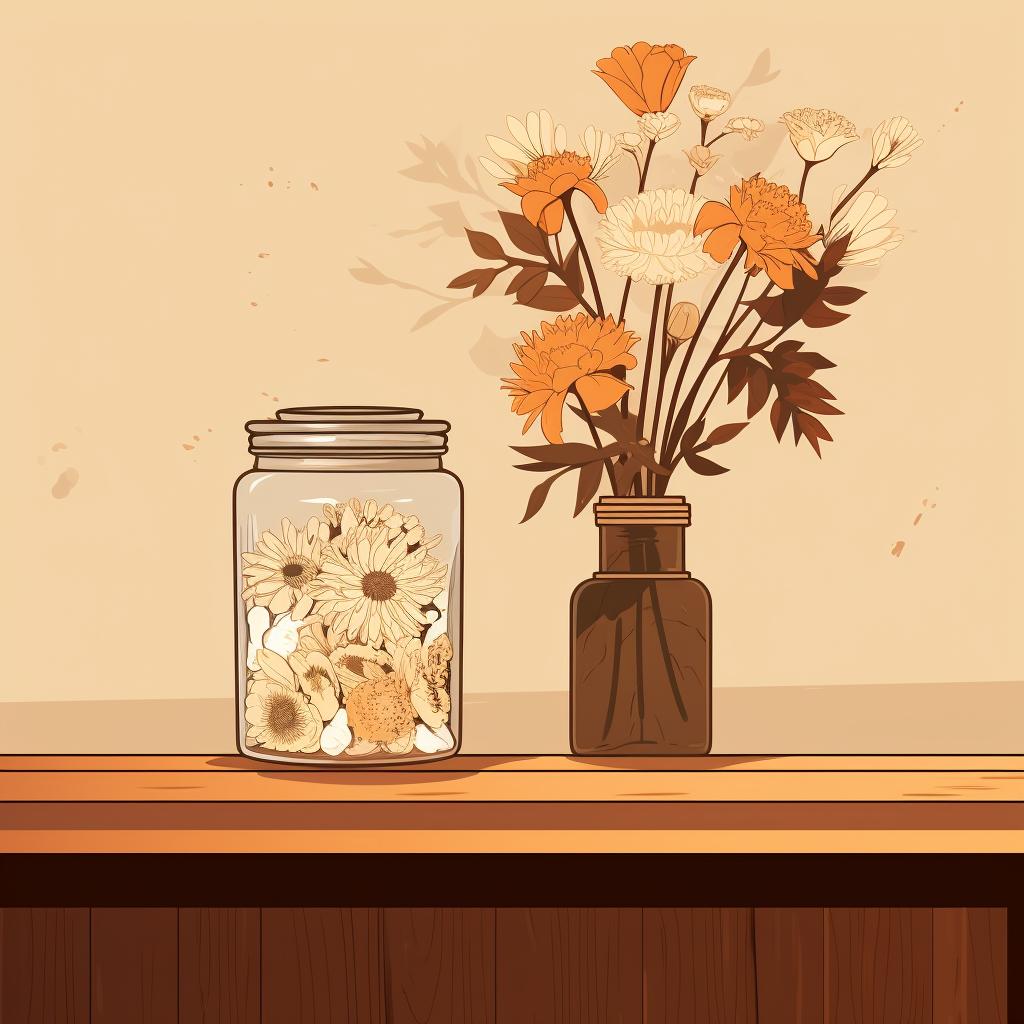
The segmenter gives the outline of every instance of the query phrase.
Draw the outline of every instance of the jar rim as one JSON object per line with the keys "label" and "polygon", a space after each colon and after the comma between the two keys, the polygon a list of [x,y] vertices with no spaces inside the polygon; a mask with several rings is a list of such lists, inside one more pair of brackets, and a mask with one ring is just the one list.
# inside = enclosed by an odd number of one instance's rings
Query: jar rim
{"label": "jar rim", "polygon": [[409,407],[369,406],[323,406],[286,407],[278,411],[275,419],[253,420],[246,423],[249,439],[249,452],[259,455],[301,456],[311,454],[341,453],[353,457],[402,456],[441,456],[447,451],[447,439],[450,423],[443,420],[425,420],[421,410]]}

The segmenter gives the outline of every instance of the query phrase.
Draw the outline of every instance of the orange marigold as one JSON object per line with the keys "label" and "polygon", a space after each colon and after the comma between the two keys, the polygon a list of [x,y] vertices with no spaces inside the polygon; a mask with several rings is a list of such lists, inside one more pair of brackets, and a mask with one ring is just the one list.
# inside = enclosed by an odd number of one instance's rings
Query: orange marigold
{"label": "orange marigold", "polygon": [[609,316],[599,320],[582,312],[573,317],[560,315],[554,323],[542,322],[540,332],[522,332],[523,345],[513,345],[520,362],[510,364],[516,377],[504,379],[503,388],[511,393],[513,412],[528,417],[523,429],[524,435],[539,415],[545,438],[551,443],[562,443],[562,412],[567,395],[572,388],[590,413],[606,409],[620,399],[630,386],[610,372],[619,366],[629,371],[638,363],[629,350],[641,339]]}
{"label": "orange marigold", "polygon": [[597,61],[598,68],[595,72],[637,117],[647,113],[658,113],[666,111],[674,99],[689,64],[695,59],[695,55],[687,55],[683,48],[675,44],[653,45],[646,42],[637,42],[631,46],[616,47],[610,56]]}
{"label": "orange marigold", "polygon": [[694,224],[694,234],[709,232],[702,249],[719,263],[727,262],[741,240],[746,246],[745,268],[755,274],[763,269],[775,284],[786,290],[794,288],[793,270],[795,266],[812,278],[817,277],[813,261],[806,250],[822,237],[812,232],[806,206],[785,185],[775,184],[758,175],[731,187],[729,204],[711,200],[703,205]]}
{"label": "orange marigold", "polygon": [[512,182],[500,182],[503,186],[522,198],[521,208],[523,214],[531,223],[549,235],[557,234],[562,229],[564,214],[563,200],[568,198],[573,190],[579,190],[589,198],[599,213],[604,213],[608,205],[607,197],[598,184],[591,179],[592,165],[588,158],[570,151],[566,151],[533,160],[528,166],[526,174],[518,177]]}

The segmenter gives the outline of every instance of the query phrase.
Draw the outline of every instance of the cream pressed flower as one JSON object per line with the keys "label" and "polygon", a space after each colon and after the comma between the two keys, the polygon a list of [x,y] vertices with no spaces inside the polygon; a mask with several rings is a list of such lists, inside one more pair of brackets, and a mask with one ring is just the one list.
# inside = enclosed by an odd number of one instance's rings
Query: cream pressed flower
{"label": "cream pressed flower", "polygon": [[[888,207],[887,200],[877,192],[867,191],[859,194],[840,216],[831,223],[824,240],[825,248],[845,236],[849,236],[846,252],[839,261],[839,266],[877,266],[885,254],[899,246],[904,237],[897,227],[890,223],[896,215],[896,211]],[[841,186],[834,191],[833,208],[837,205],[845,191],[845,186]]]}
{"label": "cream pressed flower", "polygon": [[319,602],[318,613],[326,615],[336,614],[343,621],[347,639],[378,648],[387,640],[395,641],[404,636],[417,635],[429,621],[423,611],[442,591],[448,568],[428,553],[428,543],[410,546],[411,531],[389,541],[386,523],[359,527],[346,537],[343,545],[333,542],[324,558],[323,572],[310,589],[310,594]]}
{"label": "cream pressed flower", "polygon": [[732,103],[732,95],[728,91],[708,85],[693,85],[689,91],[689,101],[694,113],[704,121],[710,121],[724,113]]}
{"label": "cream pressed flower", "polygon": [[638,122],[641,133],[648,139],[654,141],[661,141],[673,135],[678,129],[680,124],[679,117],[672,113],[664,112],[662,113],[646,113],[642,115]]}
{"label": "cream pressed flower", "polygon": [[600,180],[607,176],[612,167],[619,158],[622,151],[615,137],[610,133],[592,126],[588,126],[584,132],[581,139],[585,153],[591,163],[591,171],[589,176],[592,181]]}
{"label": "cream pressed flower", "polygon": [[872,166],[879,169],[898,167],[909,161],[911,153],[923,144],[923,139],[905,117],[894,116],[887,119],[877,126],[872,135]]}
{"label": "cream pressed flower", "polygon": [[746,141],[752,141],[759,137],[765,130],[765,125],[763,121],[757,118],[744,116],[738,116],[730,119],[722,130],[727,133],[734,133],[742,135]]}
{"label": "cream pressed flower", "polygon": [[498,180],[513,179],[525,175],[531,162],[546,156],[552,156],[566,149],[566,133],[563,125],[556,124],[548,111],[529,112],[523,122],[510,114],[505,121],[512,141],[496,136],[487,136],[486,140],[497,160],[480,156],[480,164]]}
{"label": "cream pressed flower", "polygon": [[286,661],[271,652],[259,651],[258,656],[259,668],[249,687],[245,703],[245,718],[247,725],[247,739],[269,749],[291,752],[313,752],[319,749],[322,720],[299,689],[294,674]]}
{"label": "cream pressed flower", "polygon": [[297,652],[288,659],[288,664],[294,674],[300,689],[306,696],[325,722],[330,722],[338,712],[340,705],[340,684],[334,668],[330,660],[322,654],[315,652]]}
{"label": "cream pressed flower", "polygon": [[711,265],[702,251],[702,238],[693,234],[694,221],[705,199],[691,195],[683,188],[665,188],[645,192],[609,207],[597,230],[603,265],[618,274],[653,285],[676,283],[695,278]]}
{"label": "cream pressed flower", "polygon": [[243,598],[268,607],[271,614],[277,614],[290,609],[305,595],[309,585],[320,571],[323,555],[319,519],[313,516],[300,531],[287,518],[282,521],[279,534],[268,530],[261,535],[254,552],[242,552]]}
{"label": "cream pressed flower", "polygon": [[858,138],[854,124],[842,115],[828,109],[805,107],[786,112],[780,120],[788,129],[791,142],[801,158],[810,163],[821,162],[830,158],[841,148]]}
{"label": "cream pressed flower", "polygon": [[417,638],[405,638],[396,648],[395,656],[396,664],[395,675],[408,688],[412,705],[418,718],[433,730],[448,722],[452,702],[442,683],[435,683],[436,671],[430,664],[428,653]]}
{"label": "cream pressed flower", "polygon": [[698,175],[701,176],[708,172],[719,159],[721,155],[713,153],[711,149],[706,146],[700,145],[695,145],[689,150],[683,150],[691,166],[696,170]]}

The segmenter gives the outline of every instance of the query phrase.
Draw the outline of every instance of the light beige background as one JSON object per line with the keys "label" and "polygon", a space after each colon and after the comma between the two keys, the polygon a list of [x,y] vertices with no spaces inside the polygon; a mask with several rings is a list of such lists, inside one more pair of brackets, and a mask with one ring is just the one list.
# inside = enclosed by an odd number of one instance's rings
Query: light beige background
{"label": "light beige background", "polygon": [[[530,525],[517,525],[532,480],[511,467],[520,425],[497,386],[510,339],[539,316],[497,297],[459,303],[414,331],[410,327],[447,297],[445,282],[476,262],[453,232],[459,214],[486,229],[487,205],[507,198],[482,175],[484,197],[400,174],[416,162],[405,143],[425,137],[473,160],[507,113],[547,106],[575,133],[591,122],[615,131],[632,127],[626,110],[588,69],[615,45],[639,38],[678,42],[699,56],[685,80],[737,88],[766,48],[775,79],[743,88],[733,109],[773,126],[756,150],[732,139],[706,190],[721,192],[738,167],[794,182],[800,167],[774,122],[781,111],[804,104],[839,108],[866,134],[886,115],[907,114],[927,140],[909,164],[878,179],[908,236],[877,272],[844,277],[871,290],[842,327],[796,333],[840,364],[824,376],[845,412],[820,463],[806,447],[778,446],[764,418],[727,450],[728,476],[675,482],[694,504],[689,562],[715,595],[715,681],[721,687],[1021,680],[1021,351],[1016,300],[1022,220],[1018,192],[1019,25],[994,4],[869,3],[800,9],[742,1],[730,5],[624,4],[387,5],[232,3],[137,4],[99,0],[8,9],[0,63],[2,116],[4,467],[1,701],[231,696],[230,483],[248,466],[242,423],[287,403],[408,403],[453,421],[451,462],[467,491],[466,692],[564,689],[569,590],[595,568],[596,536],[587,516],[572,522],[568,488]],[[865,141],[815,171],[807,194],[815,218],[823,217],[833,185],[859,177],[868,153]],[[695,139],[682,90],[676,106],[686,125],[656,159],[653,184],[690,180],[678,150]],[[624,168],[609,188],[613,199],[630,187]]]}

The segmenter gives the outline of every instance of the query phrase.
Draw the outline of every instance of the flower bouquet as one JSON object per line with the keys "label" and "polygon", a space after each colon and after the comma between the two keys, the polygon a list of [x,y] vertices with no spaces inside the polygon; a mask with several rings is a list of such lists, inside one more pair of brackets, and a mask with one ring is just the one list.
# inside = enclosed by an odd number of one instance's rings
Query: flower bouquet
{"label": "flower bouquet", "polygon": [[[922,140],[904,117],[890,117],[874,128],[866,170],[856,185],[836,187],[830,207],[814,218],[803,200],[810,173],[860,138],[853,123],[833,110],[801,107],[782,114],[793,148],[795,186],[766,179],[755,167],[724,194],[708,198],[698,186],[728,147],[744,147],[766,130],[762,119],[731,112],[732,95],[719,87],[697,83],[688,90],[690,131],[671,107],[695,58],[680,46],[640,43],[615,48],[593,71],[636,118],[633,128],[616,134],[590,126],[574,145],[547,111],[507,119],[509,137],[487,137],[493,154],[480,162],[519,203],[518,211],[498,210],[507,241],[467,228],[470,247],[485,263],[449,283],[482,296],[497,282],[520,305],[557,315],[523,332],[505,386],[526,433],[537,421],[546,443],[514,448],[527,460],[517,468],[544,476],[529,496],[523,521],[537,514],[558,478],[576,475],[576,516],[592,501],[605,479],[609,497],[597,505],[605,590],[574,598],[573,709],[574,749],[700,750],[709,742],[710,714],[693,715],[694,702],[709,710],[710,663],[708,602],[658,590],[672,578],[689,579],[682,562],[682,529],[689,523],[689,507],[667,493],[677,469],[708,477],[728,471],[717,454],[765,409],[776,439],[805,440],[818,456],[832,436],[823,419],[842,413],[818,375],[836,364],[788,333],[798,327],[815,330],[840,324],[865,290],[835,281],[851,266],[874,266],[902,240],[885,197],[865,187],[879,172],[905,164]],[[656,153],[688,133],[690,181],[656,185]],[[609,174],[623,158],[635,165],[635,190],[610,203]],[[589,238],[578,219],[589,206],[601,217]],[[581,433],[568,440],[566,409]],[[620,576],[636,577],[625,590],[611,586]],[[739,415],[724,411],[742,398]],[[665,697],[652,704],[652,687]],[[585,717],[586,738],[576,730]]]}

